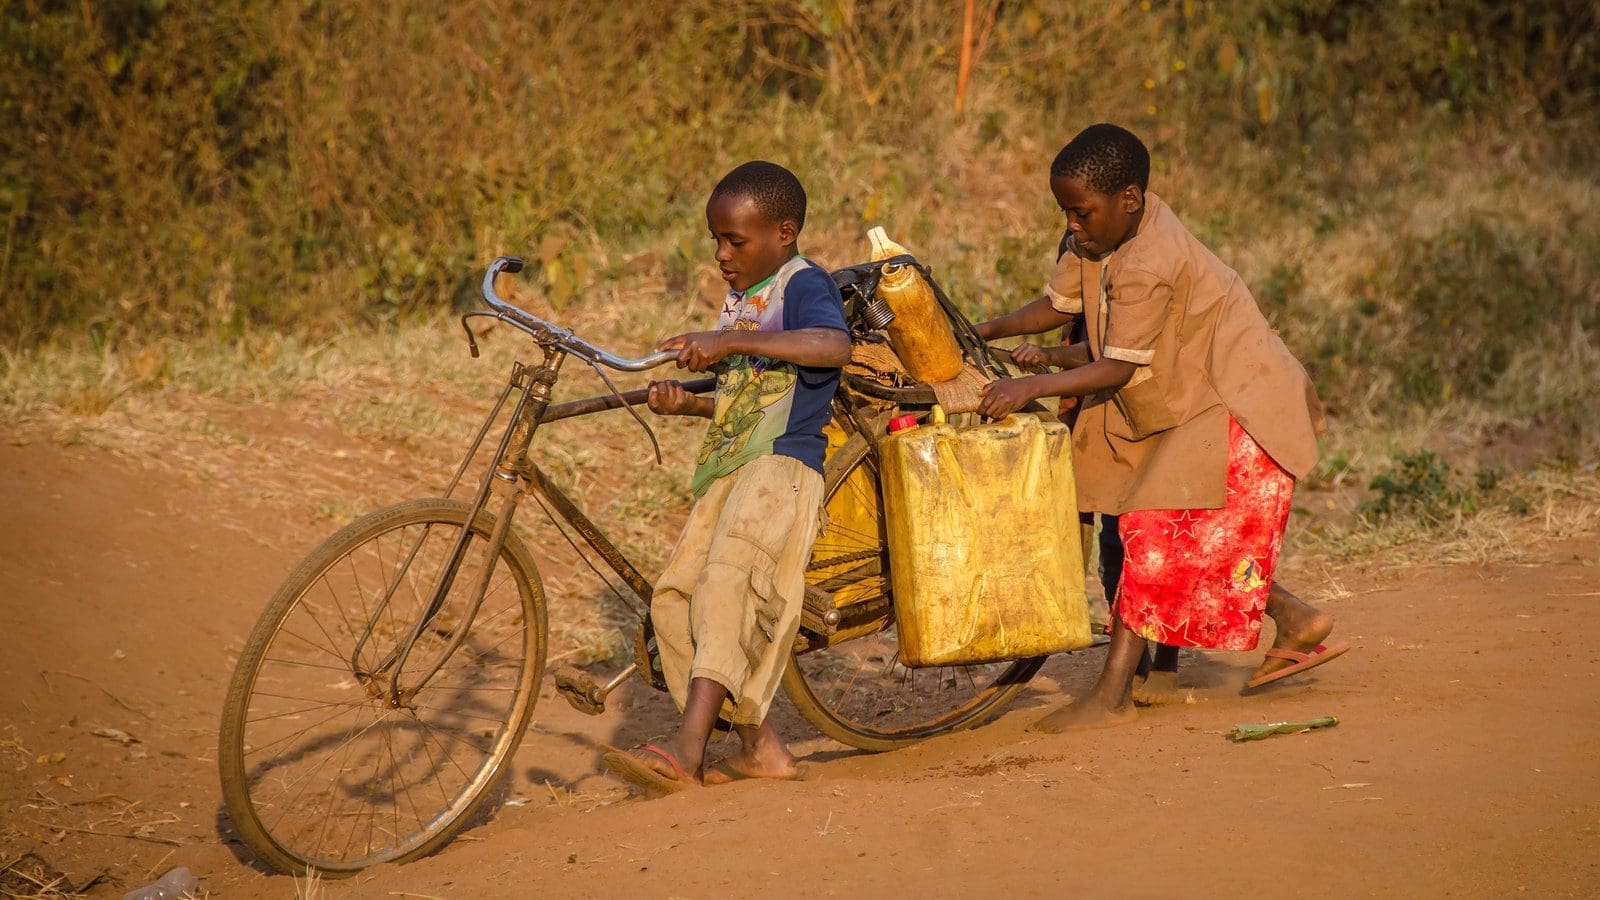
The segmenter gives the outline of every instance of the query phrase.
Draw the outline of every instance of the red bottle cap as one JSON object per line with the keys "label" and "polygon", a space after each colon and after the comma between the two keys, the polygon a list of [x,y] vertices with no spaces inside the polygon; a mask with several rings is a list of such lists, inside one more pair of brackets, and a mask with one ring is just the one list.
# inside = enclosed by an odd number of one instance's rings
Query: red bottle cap
{"label": "red bottle cap", "polygon": [[891,419],[888,426],[889,433],[894,433],[916,427],[918,425],[917,416],[913,414],[905,414]]}

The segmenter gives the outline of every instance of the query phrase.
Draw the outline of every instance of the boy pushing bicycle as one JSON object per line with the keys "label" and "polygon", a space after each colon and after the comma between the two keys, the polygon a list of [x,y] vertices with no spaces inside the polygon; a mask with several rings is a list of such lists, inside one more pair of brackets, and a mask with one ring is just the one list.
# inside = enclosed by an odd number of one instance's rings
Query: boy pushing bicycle
{"label": "boy pushing bicycle", "polygon": [[[658,349],[678,351],[677,366],[698,372],[724,362],[714,399],[690,394],[674,381],[652,382],[647,405],[657,414],[702,416],[711,420],[693,478],[696,503],[652,596],[651,614],[666,682],[683,715],[675,733],[663,742],[604,754],[606,768],[651,795],[748,778],[793,778],[798,772],[796,760],[766,718],[799,625],[808,562],[818,527],[823,496],[824,427],[850,346],[839,290],[826,271],[800,256],[796,241],[805,221],[806,195],[797,177],[780,165],[755,160],[735,168],[718,183],[707,202],[707,225],[716,243],[716,261],[730,288],[715,331],[683,334],[663,341]],[[742,745],[737,754],[706,764],[706,745],[726,700],[732,700],[731,720]]]}

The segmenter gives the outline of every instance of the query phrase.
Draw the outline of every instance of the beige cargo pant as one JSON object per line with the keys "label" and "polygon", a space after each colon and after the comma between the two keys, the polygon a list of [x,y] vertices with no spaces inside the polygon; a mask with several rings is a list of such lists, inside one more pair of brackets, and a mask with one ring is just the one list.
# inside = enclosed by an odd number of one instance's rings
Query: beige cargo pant
{"label": "beige cargo pant", "polygon": [[733,724],[755,726],[763,723],[788,661],[801,610],[806,572],[817,530],[823,492],[822,476],[802,462],[786,456],[768,454],[715,481],[695,505],[653,593],[651,611],[664,677],[680,711],[685,707],[690,680],[705,677],[726,687],[734,707]]}

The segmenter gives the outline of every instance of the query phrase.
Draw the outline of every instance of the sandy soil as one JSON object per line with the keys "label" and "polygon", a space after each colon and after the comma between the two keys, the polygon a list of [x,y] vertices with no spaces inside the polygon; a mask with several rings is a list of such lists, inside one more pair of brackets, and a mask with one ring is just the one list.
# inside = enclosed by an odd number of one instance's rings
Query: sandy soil
{"label": "sandy soil", "polygon": [[[1337,662],[1249,698],[1237,691],[1260,654],[1186,655],[1182,680],[1192,702],[1144,710],[1134,726],[1058,738],[1025,734],[1029,721],[1093,678],[1103,650],[1054,659],[1013,708],[993,724],[895,753],[865,756],[818,737],[785,709],[783,725],[820,776],[802,783],[746,783],[639,802],[596,770],[597,744],[648,740],[668,727],[670,702],[641,685],[628,687],[604,719],[581,717],[546,690],[516,764],[508,807],[431,858],[320,886],[327,896],[704,896],[754,890],[777,895],[1051,895],[1087,890],[1103,896],[1272,891],[1306,895],[1589,895],[1600,881],[1599,649],[1576,626],[1600,607],[1600,534],[1533,547],[1532,562],[1451,569],[1371,566],[1337,573],[1347,594],[1329,604],[1356,650]],[[176,865],[188,865],[217,897],[293,897],[295,881],[262,871],[228,835],[214,763],[217,716],[234,655],[268,595],[296,559],[336,526],[295,500],[294,481],[338,469],[338,460],[280,459],[276,470],[245,465],[198,479],[152,453],[123,456],[23,433],[0,448],[0,505],[6,520],[0,565],[0,866],[20,856],[97,896],[117,896]],[[1335,716],[1338,728],[1241,745],[1223,738],[1232,724]],[[1315,586],[1317,574],[1290,572],[1293,585]]]}

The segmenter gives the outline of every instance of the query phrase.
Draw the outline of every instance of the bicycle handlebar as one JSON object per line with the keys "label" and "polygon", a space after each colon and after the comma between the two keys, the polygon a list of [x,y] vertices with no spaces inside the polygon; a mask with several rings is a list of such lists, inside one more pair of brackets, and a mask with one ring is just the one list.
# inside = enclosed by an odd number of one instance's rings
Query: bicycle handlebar
{"label": "bicycle handlebar", "polygon": [[[542,342],[553,343],[561,349],[590,363],[603,365],[618,371],[637,372],[652,369],[677,359],[677,351],[663,351],[637,358],[620,357],[579,337],[572,331],[553,324],[502,299],[495,291],[495,279],[500,272],[516,273],[524,267],[523,259],[502,255],[491,263],[483,279],[481,294],[494,313],[480,311],[462,316],[464,328],[469,317],[488,315],[506,322]],[[476,342],[469,327],[467,333],[473,357],[478,355]]]}

